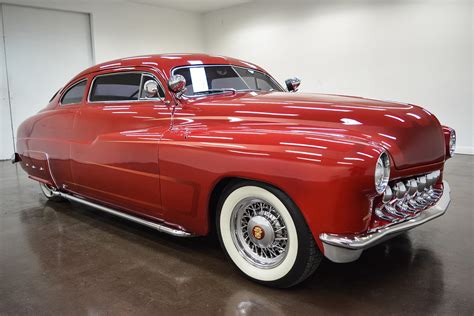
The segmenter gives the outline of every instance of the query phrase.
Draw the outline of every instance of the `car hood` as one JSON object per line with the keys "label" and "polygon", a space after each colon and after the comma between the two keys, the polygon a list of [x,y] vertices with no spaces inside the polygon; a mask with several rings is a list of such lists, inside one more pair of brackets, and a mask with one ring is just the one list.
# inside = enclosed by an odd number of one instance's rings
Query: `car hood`
{"label": "car hood", "polygon": [[318,131],[324,133],[362,139],[367,142],[378,144],[388,150],[397,169],[409,168],[414,166],[439,162],[444,160],[445,150],[444,138],[441,125],[434,115],[420,107],[409,104],[337,95],[271,92],[273,93],[249,93],[230,97],[204,98],[201,102],[216,105],[222,104],[221,111],[225,108],[229,111],[229,115],[258,121],[273,122],[289,122],[298,127],[298,133],[303,131],[312,132]]}

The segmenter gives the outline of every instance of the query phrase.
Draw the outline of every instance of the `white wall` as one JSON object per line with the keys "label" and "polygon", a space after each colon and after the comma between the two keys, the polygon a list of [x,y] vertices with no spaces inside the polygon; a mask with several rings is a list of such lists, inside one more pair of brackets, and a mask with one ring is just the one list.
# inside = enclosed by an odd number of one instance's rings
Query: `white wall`
{"label": "white wall", "polygon": [[6,159],[10,158],[13,152],[13,143],[11,123],[7,81],[7,77],[5,57],[4,50],[4,42],[1,36],[3,33],[3,25],[1,7],[0,5],[0,159]]}
{"label": "white wall", "polygon": [[[96,64],[102,62],[117,58],[144,54],[170,52],[204,52],[204,45],[202,26],[202,18],[200,14],[156,7],[144,4],[128,3],[110,0],[98,3],[92,1],[84,2],[76,1],[8,0],[3,3],[36,7],[50,9],[90,13],[92,27],[91,31],[93,50]],[[3,42],[1,28],[0,31],[0,159],[9,159],[13,151],[13,140],[10,111],[6,83]],[[55,73],[56,80],[61,76],[60,83],[56,82],[48,88],[41,86],[41,90],[46,96],[37,101],[36,107],[29,107],[32,113],[13,116],[15,128],[23,118],[33,114],[46,103],[56,90],[84,68],[78,63],[65,68],[62,74]],[[45,59],[44,67],[48,68],[48,63],[64,64],[65,60],[58,60],[57,54],[51,54],[51,59]],[[9,63],[20,64],[25,62],[16,53],[8,56]],[[18,113],[19,105],[12,102],[12,113]],[[65,21],[58,19],[57,29],[66,28],[60,24]],[[55,80],[44,80],[40,83],[51,82]],[[9,71],[12,78],[16,74]],[[17,38],[10,38],[12,43]],[[56,40],[61,42],[61,37]],[[16,101],[21,102],[17,97]],[[5,16],[5,20],[9,17]]]}
{"label": "white wall", "polygon": [[[90,16],[84,13],[34,8],[5,4],[1,4],[3,23],[5,54],[6,58],[8,85],[12,124],[15,131],[22,122],[33,114],[41,110],[56,91],[72,78],[77,73],[93,65],[91,39]],[[25,89],[25,75],[34,86],[34,89]],[[8,134],[12,135],[11,128]]]}
{"label": "white wall", "polygon": [[458,148],[460,152],[474,153],[473,100],[473,30],[472,23],[474,2],[461,0],[389,1],[382,0],[320,1],[262,1],[207,13],[203,18],[206,37],[206,48],[209,53],[227,55],[248,60],[259,64],[282,81],[286,78],[296,75],[302,79],[301,91],[345,94],[403,101],[421,105],[435,114],[443,124],[454,127],[458,134]]}
{"label": "white wall", "polygon": [[[471,128],[471,135],[474,135],[474,1],[472,1],[471,6],[471,59],[471,110],[471,118],[470,122]],[[471,148],[471,154],[473,153],[472,146]]]}
{"label": "white wall", "polygon": [[5,3],[28,5],[38,7],[91,13],[92,23],[92,34],[96,63],[107,61],[112,59],[152,53],[175,52],[200,52],[204,51],[201,14],[164,8],[145,4],[116,1],[58,1],[36,0],[1,0]]}

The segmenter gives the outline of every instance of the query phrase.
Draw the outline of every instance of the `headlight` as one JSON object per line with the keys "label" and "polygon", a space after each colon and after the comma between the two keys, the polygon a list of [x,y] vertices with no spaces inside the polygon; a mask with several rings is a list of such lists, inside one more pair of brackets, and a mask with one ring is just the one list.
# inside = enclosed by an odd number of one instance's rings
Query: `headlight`
{"label": "headlight", "polygon": [[456,146],[456,133],[454,129],[451,129],[450,132],[449,147],[449,151],[450,157],[453,157],[455,152]]}
{"label": "headlight", "polygon": [[375,173],[375,186],[377,193],[382,194],[385,190],[388,184],[390,173],[390,160],[388,155],[387,152],[383,152],[379,157],[376,164]]}

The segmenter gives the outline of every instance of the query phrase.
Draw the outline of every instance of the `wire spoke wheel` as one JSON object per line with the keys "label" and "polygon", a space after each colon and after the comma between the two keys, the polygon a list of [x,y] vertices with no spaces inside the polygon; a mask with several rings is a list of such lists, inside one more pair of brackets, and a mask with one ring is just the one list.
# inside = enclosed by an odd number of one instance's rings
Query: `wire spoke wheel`
{"label": "wire spoke wheel", "polygon": [[307,225],[303,216],[295,204],[284,192],[265,184],[249,180],[242,180],[229,184],[224,191],[218,206],[216,222],[221,244],[232,262],[249,278],[265,285],[277,287],[289,287],[298,283],[307,278],[317,267],[323,256],[318,250],[312,234]]}
{"label": "wire spoke wheel", "polygon": [[246,198],[241,201],[234,207],[231,218],[231,230],[234,232],[233,237],[233,241],[239,252],[247,261],[258,268],[269,269],[277,266],[283,261],[286,256],[289,243],[288,233],[286,225],[281,215],[274,206],[264,200],[256,198]]}

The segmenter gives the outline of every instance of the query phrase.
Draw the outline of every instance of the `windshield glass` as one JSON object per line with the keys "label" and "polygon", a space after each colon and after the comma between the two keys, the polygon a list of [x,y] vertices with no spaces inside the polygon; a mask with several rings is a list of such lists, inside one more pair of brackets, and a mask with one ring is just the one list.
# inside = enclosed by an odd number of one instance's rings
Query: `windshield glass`
{"label": "windshield glass", "polygon": [[269,76],[261,72],[252,69],[227,65],[220,66],[214,65],[204,65],[200,66],[194,66],[178,68],[172,72],[176,75],[182,75],[186,80],[186,96],[216,93],[222,93],[230,90],[243,91],[283,91],[283,89]]}

